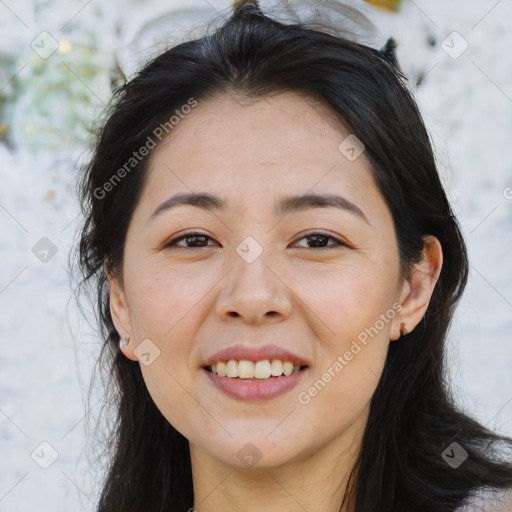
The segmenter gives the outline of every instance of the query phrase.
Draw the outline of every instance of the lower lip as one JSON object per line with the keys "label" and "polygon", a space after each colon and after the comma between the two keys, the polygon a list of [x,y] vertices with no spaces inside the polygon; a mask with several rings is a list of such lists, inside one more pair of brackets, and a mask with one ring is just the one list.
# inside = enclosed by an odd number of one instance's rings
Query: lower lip
{"label": "lower lip", "polygon": [[260,401],[269,400],[285,393],[297,385],[304,376],[308,369],[308,367],[296,373],[288,376],[281,375],[281,376],[259,381],[253,380],[238,379],[226,377],[219,377],[218,375],[203,369],[211,381],[216,387],[227,395],[233,398],[246,401]]}

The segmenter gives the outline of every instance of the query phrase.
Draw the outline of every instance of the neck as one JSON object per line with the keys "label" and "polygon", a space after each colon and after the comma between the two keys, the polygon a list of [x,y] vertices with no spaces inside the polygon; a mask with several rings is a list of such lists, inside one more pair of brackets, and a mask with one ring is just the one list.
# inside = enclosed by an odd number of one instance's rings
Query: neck
{"label": "neck", "polygon": [[190,449],[194,490],[194,510],[198,512],[237,512],[241,510],[245,512],[303,512],[308,509],[324,512],[354,512],[352,498],[340,509],[349,476],[360,449],[366,418],[360,418],[350,429],[313,453],[277,467],[257,468],[240,468],[225,464],[190,442]]}

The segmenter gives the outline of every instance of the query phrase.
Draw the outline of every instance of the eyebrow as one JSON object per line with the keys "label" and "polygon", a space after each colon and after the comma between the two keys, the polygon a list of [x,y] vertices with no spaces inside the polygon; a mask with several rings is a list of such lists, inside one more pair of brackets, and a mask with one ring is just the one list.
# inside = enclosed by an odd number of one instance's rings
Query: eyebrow
{"label": "eyebrow", "polygon": [[[355,204],[349,200],[341,196],[334,194],[328,194],[306,193],[307,194],[292,195],[281,198],[274,208],[274,212],[276,216],[283,216],[292,213],[314,208],[337,208],[348,212],[360,218],[370,225],[369,221],[363,211]],[[227,209],[228,202],[218,196],[207,193],[192,193],[178,193],[163,202],[153,211],[148,220],[151,220],[164,212],[180,206],[192,206],[209,211],[218,211]]]}

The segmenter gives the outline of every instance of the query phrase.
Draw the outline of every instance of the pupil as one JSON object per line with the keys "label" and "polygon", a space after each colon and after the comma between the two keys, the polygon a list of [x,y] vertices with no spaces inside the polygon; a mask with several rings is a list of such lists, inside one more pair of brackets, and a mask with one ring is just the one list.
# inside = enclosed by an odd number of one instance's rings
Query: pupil
{"label": "pupil", "polygon": [[323,247],[326,245],[319,242],[319,239],[323,239],[325,242],[327,238],[325,235],[313,235],[308,238],[315,240],[314,241],[314,247]]}
{"label": "pupil", "polygon": [[189,237],[188,240],[195,240],[195,242],[192,242],[192,245],[197,245],[201,246],[205,244],[197,243],[199,244],[194,243],[197,242],[198,239],[203,241],[204,242],[206,238],[207,237],[201,236],[192,236],[194,237]]}

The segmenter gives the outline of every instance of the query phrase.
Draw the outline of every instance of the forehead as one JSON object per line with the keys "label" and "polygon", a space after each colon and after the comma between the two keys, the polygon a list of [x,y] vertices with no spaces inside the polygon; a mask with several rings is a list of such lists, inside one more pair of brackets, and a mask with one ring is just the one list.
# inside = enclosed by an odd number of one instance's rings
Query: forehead
{"label": "forehead", "polygon": [[[231,95],[219,95],[201,102],[186,116],[178,124],[155,152],[154,161],[169,146],[179,146],[182,156],[186,153],[187,161],[192,162],[191,157],[203,158],[206,153],[210,152],[210,159],[217,161],[229,158],[229,163],[243,158],[247,163],[268,163],[277,162],[282,165],[284,159],[297,157],[308,158],[326,156],[325,150],[336,142],[340,142],[350,133],[326,106],[311,98],[302,96],[292,91],[259,98],[250,98]],[[179,161],[180,155],[175,155]]]}
{"label": "forehead", "polygon": [[151,203],[165,199],[173,192],[214,191],[223,196],[235,196],[244,207],[256,201],[260,209],[267,202],[269,210],[275,206],[274,197],[311,192],[323,192],[342,193],[353,202],[365,205],[362,209],[371,210],[371,199],[382,202],[364,154],[351,161],[338,148],[351,134],[331,110],[319,102],[295,93],[282,93],[255,99],[221,95],[202,101],[176,125],[170,134],[151,154],[145,197]]}

